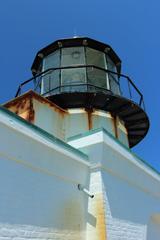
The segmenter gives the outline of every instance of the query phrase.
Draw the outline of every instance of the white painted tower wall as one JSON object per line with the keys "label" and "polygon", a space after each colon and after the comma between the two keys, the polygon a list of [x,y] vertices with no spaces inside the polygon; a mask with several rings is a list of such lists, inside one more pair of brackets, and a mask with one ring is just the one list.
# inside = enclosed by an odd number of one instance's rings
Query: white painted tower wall
{"label": "white painted tower wall", "polygon": [[[149,167],[141,160],[131,153],[131,152],[126,146],[121,144],[111,133],[102,128],[95,129],[69,139],[67,144],[57,139],[33,125],[28,123],[7,110],[0,108],[0,130],[2,134],[0,148],[0,185],[0,239],[4,239],[8,240],[13,239],[17,240],[34,239],[63,239],[102,240],[106,239],[113,240],[117,239],[122,240],[158,240],[160,235],[159,233],[160,225],[160,177],[158,173]],[[94,196],[94,198],[90,198],[77,188],[78,184],[85,186]]]}

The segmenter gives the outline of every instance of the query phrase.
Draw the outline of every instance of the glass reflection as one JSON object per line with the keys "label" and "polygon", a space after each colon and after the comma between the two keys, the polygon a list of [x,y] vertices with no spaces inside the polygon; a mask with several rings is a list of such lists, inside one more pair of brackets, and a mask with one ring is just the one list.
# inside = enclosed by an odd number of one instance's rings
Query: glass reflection
{"label": "glass reflection", "polygon": [[[120,95],[120,89],[118,75],[113,73],[108,73],[108,77],[109,87],[111,91],[115,94]],[[116,67],[114,63],[109,56],[106,56],[107,62],[107,69],[110,71],[117,73],[117,71]]]}

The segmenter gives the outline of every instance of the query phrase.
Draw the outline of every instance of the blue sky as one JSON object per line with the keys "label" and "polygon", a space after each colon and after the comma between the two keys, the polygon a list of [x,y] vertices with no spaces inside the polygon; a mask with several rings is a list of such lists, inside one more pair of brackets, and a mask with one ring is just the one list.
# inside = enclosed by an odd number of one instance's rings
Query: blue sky
{"label": "blue sky", "polygon": [[150,121],[150,128],[148,133],[144,140],[132,149],[138,155],[160,171],[160,162],[159,158],[160,144],[160,78],[159,74],[160,57],[160,0],[155,0],[151,1],[147,0],[83,0],[79,1],[73,0],[63,0],[59,1],[51,0],[1,0],[0,5],[0,59],[1,77],[0,102],[3,103],[13,98],[17,89],[19,83],[31,77],[31,73],[30,68],[37,51],[46,45],[60,38],[72,37],[76,31],[76,35],[90,37],[106,43],[112,46],[122,60],[122,73],[129,75],[142,92],[144,96],[146,108]]}

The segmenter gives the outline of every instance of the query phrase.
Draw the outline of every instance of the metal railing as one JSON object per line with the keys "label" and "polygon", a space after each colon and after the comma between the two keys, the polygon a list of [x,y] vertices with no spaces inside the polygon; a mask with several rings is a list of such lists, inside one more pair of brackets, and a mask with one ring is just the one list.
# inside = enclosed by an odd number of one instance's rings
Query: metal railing
{"label": "metal railing", "polygon": [[[42,81],[44,77],[45,76],[54,72],[55,71],[60,70],[71,69],[84,68],[88,68],[100,70],[106,72],[106,74],[110,75],[115,75],[118,79],[115,83],[119,84],[120,90],[120,94],[117,95],[119,95],[129,99],[136,103],[145,110],[145,106],[144,102],[143,95],[139,90],[137,87],[130,78],[126,75],[115,72],[93,65],[75,65],[73,66],[69,66],[53,68],[50,68],[44,71],[25,81],[20,84],[16,93],[15,97],[17,97],[22,94],[22,92],[23,88],[29,85],[29,83],[33,83],[33,87],[32,85],[33,90],[37,91],[37,87],[40,86]],[[112,89],[110,89],[91,84],[87,81],[86,83],[76,84],[65,85],[61,85],[61,84],[55,88],[51,89],[43,94],[41,95],[45,95],[50,92],[53,92],[58,89],[62,89],[69,86],[73,88],[75,86],[87,86],[88,90],[88,87],[92,87],[100,91],[104,92],[109,91],[114,95],[116,95]]]}

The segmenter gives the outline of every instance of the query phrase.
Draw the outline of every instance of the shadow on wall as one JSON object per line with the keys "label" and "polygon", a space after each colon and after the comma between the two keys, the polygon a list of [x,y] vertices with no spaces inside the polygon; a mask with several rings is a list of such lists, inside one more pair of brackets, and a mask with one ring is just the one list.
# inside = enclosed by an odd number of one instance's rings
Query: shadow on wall
{"label": "shadow on wall", "polygon": [[151,216],[150,220],[147,227],[147,240],[159,240],[160,238],[160,212],[159,214],[155,214]]}

